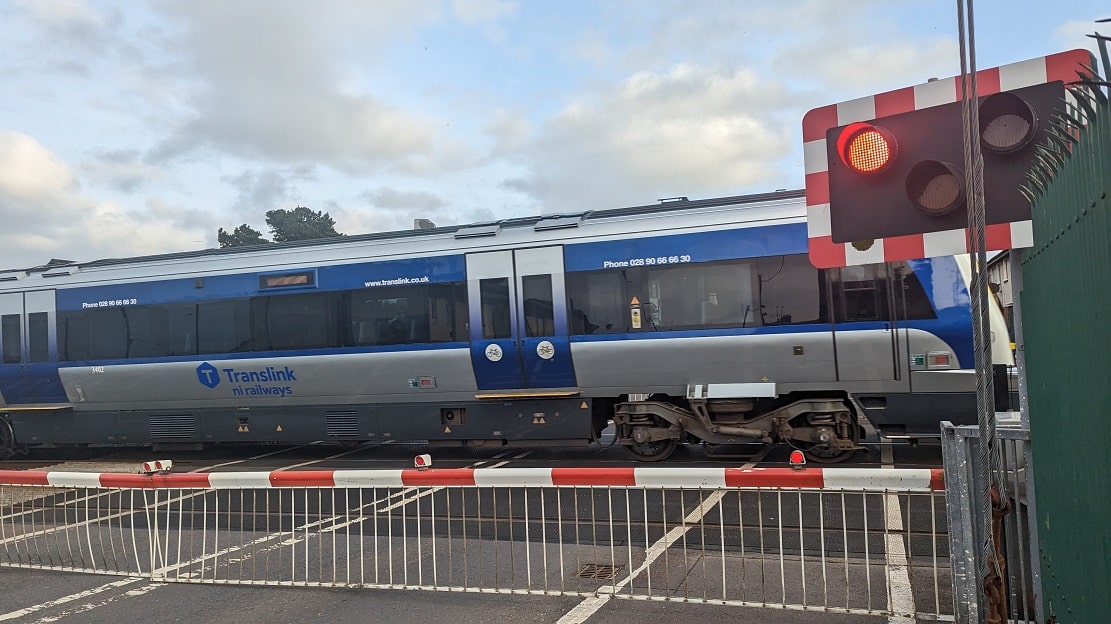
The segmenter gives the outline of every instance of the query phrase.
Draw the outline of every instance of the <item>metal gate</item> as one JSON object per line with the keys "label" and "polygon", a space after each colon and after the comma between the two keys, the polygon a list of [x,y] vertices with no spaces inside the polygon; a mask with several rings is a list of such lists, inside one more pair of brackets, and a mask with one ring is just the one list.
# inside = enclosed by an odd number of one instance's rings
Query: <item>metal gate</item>
{"label": "metal gate", "polygon": [[0,471],[0,566],[40,568],[132,576],[163,582],[362,587],[679,601],[908,618],[945,616],[952,613],[941,470],[662,468],[447,469],[443,470],[307,471],[154,475]]}

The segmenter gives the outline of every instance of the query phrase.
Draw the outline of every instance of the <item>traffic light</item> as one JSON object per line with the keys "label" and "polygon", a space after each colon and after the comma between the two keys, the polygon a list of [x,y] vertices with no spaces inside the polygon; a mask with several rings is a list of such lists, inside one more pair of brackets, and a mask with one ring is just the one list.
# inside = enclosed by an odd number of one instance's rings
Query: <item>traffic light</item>
{"label": "traffic light", "polygon": [[[967,253],[969,249],[965,176],[962,83],[957,76],[811,109],[802,120],[809,256],[815,267],[826,268]],[[986,249],[997,250],[1028,247],[1034,244],[1029,201],[1019,192],[1036,151],[1052,121],[1054,111],[1064,106],[1064,85],[1087,75],[1095,59],[1087,49],[1070,51],[977,71],[980,148],[983,156],[986,212]]]}
{"label": "traffic light", "polygon": [[[966,227],[968,200],[965,195],[963,101],[945,104],[831,128],[826,133],[831,234],[833,243],[853,243],[905,235],[953,230]],[[979,99],[979,135],[983,161],[986,224],[996,224],[1030,220],[1030,202],[1018,191],[1033,160],[1036,144],[1045,135],[1053,114],[1063,106],[1064,86],[1059,80],[985,96]]]}

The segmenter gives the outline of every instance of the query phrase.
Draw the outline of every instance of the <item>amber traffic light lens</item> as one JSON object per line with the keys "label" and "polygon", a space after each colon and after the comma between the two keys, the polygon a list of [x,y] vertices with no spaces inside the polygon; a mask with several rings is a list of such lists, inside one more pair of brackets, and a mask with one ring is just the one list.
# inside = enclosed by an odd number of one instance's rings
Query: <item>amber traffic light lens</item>
{"label": "amber traffic light lens", "polygon": [[1013,93],[996,93],[986,98],[979,108],[980,134],[982,144],[986,149],[998,153],[1007,153],[1016,151],[1027,145],[1033,138],[1036,133],[1038,125],[1037,115],[1027,102]]}
{"label": "amber traffic light lens", "polygon": [[844,164],[857,173],[870,175],[881,172],[895,159],[897,147],[893,134],[884,128],[863,123],[855,123],[845,127],[838,139],[839,153]]}
{"label": "amber traffic light lens", "polygon": [[922,161],[913,166],[906,178],[906,195],[917,209],[930,216],[944,216],[964,204],[964,179],[959,169],[953,165],[937,161]]}

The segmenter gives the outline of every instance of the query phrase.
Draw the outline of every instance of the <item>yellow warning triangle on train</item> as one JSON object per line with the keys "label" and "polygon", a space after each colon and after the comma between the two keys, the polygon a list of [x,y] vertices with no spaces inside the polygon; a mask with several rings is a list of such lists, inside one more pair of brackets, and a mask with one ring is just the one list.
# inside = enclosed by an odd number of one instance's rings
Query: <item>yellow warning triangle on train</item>
{"label": "yellow warning triangle on train", "polygon": [[283,430],[283,428],[279,424],[276,428],[276,432],[282,432]]}
{"label": "yellow warning triangle on train", "polygon": [[451,431],[449,426],[445,426],[444,433],[451,433]]}
{"label": "yellow warning triangle on train", "polygon": [[639,299],[635,296],[631,299],[630,305],[639,305]]}
{"label": "yellow warning triangle on train", "polygon": [[589,407],[586,401],[583,401],[581,404],[580,408],[582,409],[586,409]]}

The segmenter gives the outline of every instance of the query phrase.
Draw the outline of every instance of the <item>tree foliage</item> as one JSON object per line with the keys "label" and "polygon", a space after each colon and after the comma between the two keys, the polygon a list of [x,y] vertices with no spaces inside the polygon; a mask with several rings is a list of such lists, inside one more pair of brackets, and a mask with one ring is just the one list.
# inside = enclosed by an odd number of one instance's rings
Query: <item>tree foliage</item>
{"label": "tree foliage", "polygon": [[218,240],[221,248],[246,246],[263,244],[271,242],[264,238],[261,233],[255,230],[246,224],[242,224],[234,229],[231,233],[226,232],[223,228],[218,228]]}
{"label": "tree foliage", "polygon": [[[274,242],[283,242],[343,236],[334,229],[335,221],[324,211],[313,211],[307,207],[297,206],[292,210],[279,209],[266,211],[266,221]],[[264,244],[271,242],[264,238],[261,233],[246,224],[242,224],[229,233],[220,227],[218,231],[219,244],[222,248]]]}
{"label": "tree foliage", "polygon": [[274,242],[283,242],[342,236],[334,228],[335,222],[328,214],[322,211],[313,211],[306,207],[298,206],[291,210],[278,209],[266,211],[266,221],[270,229]]}

